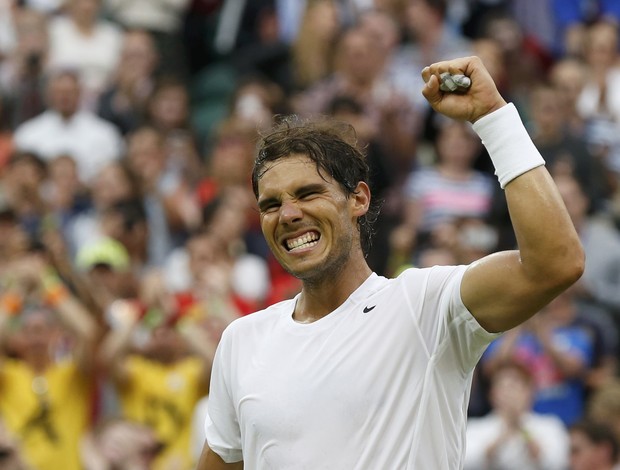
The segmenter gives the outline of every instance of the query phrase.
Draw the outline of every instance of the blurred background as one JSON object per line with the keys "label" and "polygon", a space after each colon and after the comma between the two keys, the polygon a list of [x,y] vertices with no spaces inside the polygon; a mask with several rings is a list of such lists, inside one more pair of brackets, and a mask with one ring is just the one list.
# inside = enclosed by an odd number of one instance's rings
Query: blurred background
{"label": "blurred background", "polygon": [[232,320],[298,294],[301,285],[275,263],[262,237],[249,177],[257,138],[284,114],[328,115],[351,124],[368,156],[373,194],[383,205],[368,261],[374,271],[389,278],[406,268],[469,263],[489,253],[516,247],[506,204],[488,157],[469,124],[453,122],[434,114],[421,95],[421,68],[437,61],[475,54],[483,60],[506,100],[516,105],[561,192],[586,251],[586,271],[580,282],[527,323],[495,340],[477,368],[470,401],[466,469],[610,469],[617,464],[620,433],[620,384],[617,371],[620,318],[620,1],[609,0],[0,0],[0,468],[37,470],[192,469],[203,445],[211,362],[222,331]]}

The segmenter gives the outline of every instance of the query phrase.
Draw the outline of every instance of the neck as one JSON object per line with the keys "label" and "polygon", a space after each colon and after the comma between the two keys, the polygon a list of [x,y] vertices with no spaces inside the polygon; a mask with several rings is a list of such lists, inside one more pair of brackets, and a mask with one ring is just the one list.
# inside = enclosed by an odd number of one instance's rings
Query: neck
{"label": "neck", "polygon": [[346,301],[355,290],[360,287],[373,272],[362,257],[360,262],[343,267],[335,277],[330,277],[315,281],[304,281],[301,295],[297,303],[293,316],[295,320],[300,323],[311,323],[324,317],[331,313]]}
{"label": "neck", "polygon": [[84,35],[90,35],[94,30],[95,23],[91,21],[85,21],[81,19],[77,18],[73,18],[73,21],[78,30]]}
{"label": "neck", "polygon": [[73,117],[75,114],[75,112],[70,113],[66,112],[58,112],[58,113],[63,121],[70,121]]}
{"label": "neck", "polygon": [[25,360],[30,367],[36,374],[40,374],[44,373],[47,368],[49,364],[49,358],[46,354],[45,356],[37,354],[31,354],[33,355],[26,356]]}

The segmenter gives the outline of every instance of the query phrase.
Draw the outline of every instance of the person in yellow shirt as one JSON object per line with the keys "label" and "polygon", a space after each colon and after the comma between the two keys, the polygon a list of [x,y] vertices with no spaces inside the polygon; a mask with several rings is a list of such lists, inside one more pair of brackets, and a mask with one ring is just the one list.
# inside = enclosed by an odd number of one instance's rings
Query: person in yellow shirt
{"label": "person in yellow shirt", "polygon": [[[38,254],[28,254],[10,270],[11,282],[2,289],[0,296],[0,340],[12,346],[12,357],[4,356],[5,348],[0,346],[0,414],[7,428],[18,440],[28,466],[35,470],[80,470],[79,441],[90,423],[93,383],[93,351],[97,335],[97,327],[93,319]],[[22,308],[26,304],[33,304],[33,308]]]}
{"label": "person in yellow shirt", "polygon": [[[164,314],[161,318],[153,320],[153,311],[141,320],[137,305],[130,301],[115,301],[113,316],[119,321],[103,341],[101,361],[109,372],[114,383],[120,403],[122,418],[148,426],[154,431],[162,448],[153,465],[153,470],[190,470],[195,463],[190,450],[190,441],[192,417],[196,403],[207,394],[213,357],[216,345],[202,329],[190,319],[182,319]],[[137,331],[145,332],[144,325],[151,323],[148,340],[141,349],[132,349],[132,339]]]}

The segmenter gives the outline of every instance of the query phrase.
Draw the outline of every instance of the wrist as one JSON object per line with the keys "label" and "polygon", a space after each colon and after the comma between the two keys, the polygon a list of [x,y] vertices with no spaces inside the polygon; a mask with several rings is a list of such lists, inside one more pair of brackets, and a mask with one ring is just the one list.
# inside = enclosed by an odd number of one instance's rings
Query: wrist
{"label": "wrist", "polygon": [[537,167],[545,164],[544,160],[534,145],[522,122],[514,105],[510,103],[479,119],[473,124],[473,128],[480,138],[487,149],[494,166],[496,175],[502,188],[519,176]]}
{"label": "wrist", "polygon": [[493,105],[483,114],[471,120],[472,125],[473,124],[475,123],[506,106],[508,103],[502,98]]}
{"label": "wrist", "polygon": [[6,291],[0,298],[0,311],[8,316],[16,316],[21,312],[23,304],[23,300],[21,296],[17,293],[12,291]]}
{"label": "wrist", "polygon": [[42,275],[43,298],[44,302],[52,308],[56,308],[68,298],[69,298],[69,291],[63,282],[55,272],[48,272]]}

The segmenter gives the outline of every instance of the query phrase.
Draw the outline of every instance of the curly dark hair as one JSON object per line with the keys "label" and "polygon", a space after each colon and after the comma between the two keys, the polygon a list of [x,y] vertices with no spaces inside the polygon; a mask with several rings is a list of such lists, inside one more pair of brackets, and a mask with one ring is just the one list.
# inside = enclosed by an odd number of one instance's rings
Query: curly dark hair
{"label": "curly dark hair", "polygon": [[[369,168],[364,150],[358,147],[356,133],[352,126],[346,123],[325,117],[312,119],[299,118],[296,114],[278,118],[277,124],[266,134],[260,137],[252,174],[252,183],[254,194],[258,198],[258,183],[265,171],[266,164],[297,154],[305,155],[315,163],[319,174],[328,174],[338,183],[347,195],[355,194],[358,182],[369,183]],[[372,198],[367,213],[357,219],[363,253],[367,256],[371,246],[371,241],[374,234],[374,224],[380,212],[381,201]]]}

